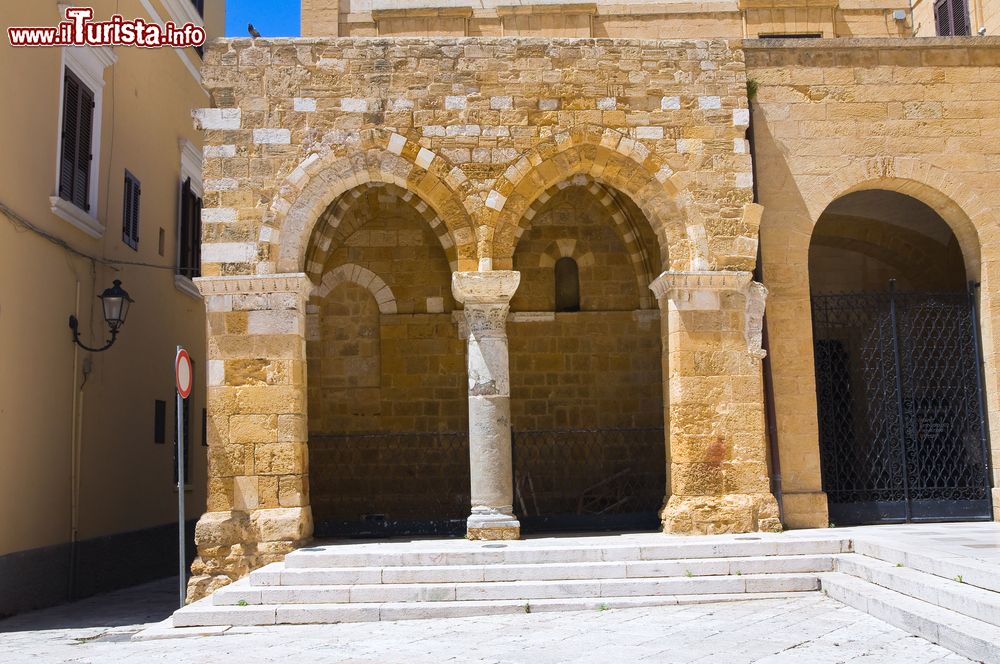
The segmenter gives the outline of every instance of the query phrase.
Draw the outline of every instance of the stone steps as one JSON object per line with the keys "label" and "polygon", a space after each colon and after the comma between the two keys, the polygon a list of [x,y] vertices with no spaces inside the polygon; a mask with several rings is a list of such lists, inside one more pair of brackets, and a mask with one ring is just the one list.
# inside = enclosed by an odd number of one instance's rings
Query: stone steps
{"label": "stone steps", "polygon": [[284,558],[284,566],[288,569],[493,565],[637,561],[644,560],[671,560],[792,555],[828,555],[851,551],[850,539],[836,537],[787,539],[746,536],[722,541],[708,537],[693,538],[689,541],[673,541],[660,544],[630,543],[584,546],[577,544],[560,544],[558,540],[531,540],[509,543],[488,543],[455,541],[333,546],[304,548],[290,553]]}
{"label": "stone steps", "polygon": [[797,574],[760,574],[733,576],[702,576],[663,578],[523,581],[436,583],[283,586],[254,587],[242,581],[217,591],[212,597],[214,606],[229,605],[367,603],[502,600],[523,600],[709,594],[729,594],[808,591],[820,589],[816,573]]}
{"label": "stone steps", "polygon": [[289,586],[422,583],[465,583],[488,582],[611,579],[662,577],[705,576],[833,571],[834,559],[832,555],[797,555],[686,559],[615,561],[610,562],[404,566],[391,567],[303,568],[288,568],[282,563],[274,563],[250,573],[250,586]]}
{"label": "stone steps", "polygon": [[[844,565],[844,569],[861,574],[861,578],[841,571],[821,574],[822,591],[830,597],[917,636],[938,644],[970,659],[981,662],[1000,663],[1000,629],[996,625],[996,621],[986,622],[866,580],[865,575],[881,581],[891,582],[884,570],[859,561],[860,555],[850,559],[854,565]],[[906,589],[921,595],[928,592],[920,587],[907,582]],[[903,575],[897,575],[892,584],[902,584]],[[926,577],[933,577],[927,573],[916,572]]]}
{"label": "stone steps", "polygon": [[437,618],[452,618],[485,615],[536,613],[555,611],[599,611],[623,608],[742,601],[749,599],[779,599],[796,596],[793,592],[752,594],[711,594],[656,596],[514,600],[361,603],[351,604],[298,604],[222,607],[212,605],[207,598],[176,612],[173,617],[174,628],[212,625],[255,625],[390,621]]}
{"label": "stone steps", "polygon": [[964,584],[995,592],[1000,593],[1000,577],[997,573],[997,565],[988,563],[967,557],[963,558],[934,555],[906,548],[882,538],[860,538],[854,544],[854,551],[861,555],[895,564],[900,564],[909,569],[914,569],[935,576],[951,580],[960,575]]}
{"label": "stone steps", "polygon": [[851,540],[837,538],[748,537],[723,539],[707,537],[676,539],[664,542],[607,537],[594,541],[549,539],[499,543],[444,541],[342,545],[301,549],[202,600],[173,614],[174,626],[234,625],[412,619],[554,610],[581,610],[786,596],[791,593],[819,590],[818,574],[833,571],[836,556],[850,550]]}
{"label": "stone steps", "polygon": [[957,577],[949,579],[927,573],[870,557],[854,554],[837,557],[836,571],[852,576],[912,598],[1000,627],[1000,593],[969,585]]}

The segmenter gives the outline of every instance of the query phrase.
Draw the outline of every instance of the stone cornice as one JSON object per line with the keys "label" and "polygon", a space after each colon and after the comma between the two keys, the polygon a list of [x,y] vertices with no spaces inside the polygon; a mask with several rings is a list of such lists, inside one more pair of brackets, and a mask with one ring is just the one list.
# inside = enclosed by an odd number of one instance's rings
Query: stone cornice
{"label": "stone cornice", "polygon": [[559,3],[561,4],[509,5],[496,6],[496,11],[497,15],[502,16],[536,14],[556,14],[569,15],[578,14],[597,15],[597,3]]}
{"label": "stone cornice", "polygon": [[217,295],[290,292],[308,295],[314,285],[304,273],[285,273],[285,274],[200,277],[193,280],[204,296]]}
{"label": "stone cornice", "polygon": [[386,19],[424,17],[446,17],[469,18],[473,15],[473,11],[471,7],[415,7],[413,8],[381,9],[372,10],[371,15],[374,21],[378,21]]}
{"label": "stone cornice", "polygon": [[507,304],[519,286],[520,278],[520,273],[516,271],[499,270],[482,272],[455,272],[452,276],[452,294],[458,302],[466,305],[483,304]]}
{"label": "stone cornice", "polygon": [[751,282],[752,274],[747,271],[666,271],[653,281],[650,288],[658,300],[666,296],[671,299],[686,299],[681,295],[686,292],[689,298],[691,293],[700,292],[715,292],[728,290],[737,291],[744,291]]}

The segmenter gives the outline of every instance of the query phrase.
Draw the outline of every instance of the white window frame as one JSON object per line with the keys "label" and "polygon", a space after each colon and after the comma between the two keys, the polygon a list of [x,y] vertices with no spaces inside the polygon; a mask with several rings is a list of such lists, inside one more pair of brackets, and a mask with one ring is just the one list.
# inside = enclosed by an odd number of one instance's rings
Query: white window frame
{"label": "white window frame", "polygon": [[[103,107],[104,73],[106,68],[113,66],[118,58],[109,47],[63,47],[58,79],[59,85],[56,140],[54,195],[49,198],[53,213],[91,237],[98,239],[104,235],[106,227],[98,218],[101,145],[101,131]],[[60,187],[65,78],[65,69],[71,70],[94,94],[94,107],[92,129],[91,159],[87,197],[89,210],[84,210],[59,196]]]}
{"label": "white window frame", "polygon": [[179,27],[188,22],[204,28],[204,20],[198,13],[190,0],[161,0],[162,3],[170,17],[175,23]]}
{"label": "white window frame", "polygon": [[[202,82],[200,71],[200,65],[196,65],[191,61],[186,53],[188,49],[178,48],[170,48],[175,52],[207,98],[209,93],[200,87]],[[151,20],[161,26],[165,26],[165,22],[159,15],[149,0],[139,0]],[[170,19],[177,24],[178,18],[173,12],[184,13],[180,10],[172,3],[165,0],[163,3],[170,14]],[[198,15],[188,0],[181,0],[190,6],[190,13],[197,19],[192,22],[204,28],[204,19]]]}
{"label": "white window frame", "polygon": [[[175,238],[175,267],[179,267],[182,204],[180,192],[184,182],[190,177],[192,190],[200,199],[204,197],[202,181],[202,151],[189,140],[181,137],[178,141],[180,152],[180,176],[177,188],[177,208]],[[202,299],[201,293],[190,277],[175,273],[174,278],[175,287],[183,293],[198,300]]]}

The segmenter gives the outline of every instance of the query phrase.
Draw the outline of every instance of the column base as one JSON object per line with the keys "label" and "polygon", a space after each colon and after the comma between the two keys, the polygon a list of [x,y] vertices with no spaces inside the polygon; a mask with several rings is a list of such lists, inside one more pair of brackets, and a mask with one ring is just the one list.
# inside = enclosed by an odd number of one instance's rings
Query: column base
{"label": "column base", "polygon": [[482,508],[474,508],[467,521],[467,539],[474,540],[515,540],[520,539],[520,523],[512,513],[512,507],[494,509]]}
{"label": "column base", "polygon": [[788,528],[825,528],[829,526],[828,505],[826,492],[821,491],[812,492],[786,492],[782,494],[782,501],[784,525]]}
{"label": "column base", "polygon": [[664,532],[682,534],[708,534],[741,533],[764,531],[780,531],[781,527],[777,503],[773,495],[769,493],[733,494],[717,496],[671,496],[661,514]]}
{"label": "column base", "polygon": [[199,553],[191,567],[192,574],[187,587],[187,603],[193,602],[269,563],[282,560],[286,554],[310,542],[313,529],[311,511],[308,507],[262,509],[249,512],[207,512],[197,521],[195,538]]}

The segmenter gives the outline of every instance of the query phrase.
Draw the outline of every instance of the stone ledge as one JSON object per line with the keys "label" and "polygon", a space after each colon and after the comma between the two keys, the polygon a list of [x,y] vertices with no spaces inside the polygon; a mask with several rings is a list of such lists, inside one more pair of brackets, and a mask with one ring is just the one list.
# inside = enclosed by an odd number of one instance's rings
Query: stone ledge
{"label": "stone ledge", "polygon": [[258,275],[223,276],[217,277],[200,277],[193,280],[203,295],[218,295],[252,293],[294,292],[306,295],[311,291],[314,285],[304,273],[292,273],[288,274]]}
{"label": "stone ledge", "polygon": [[677,299],[678,292],[715,292],[728,290],[743,291],[750,285],[752,274],[747,271],[739,271],[718,270],[714,271],[666,271],[654,280],[650,287],[657,299],[667,296],[672,299]]}

